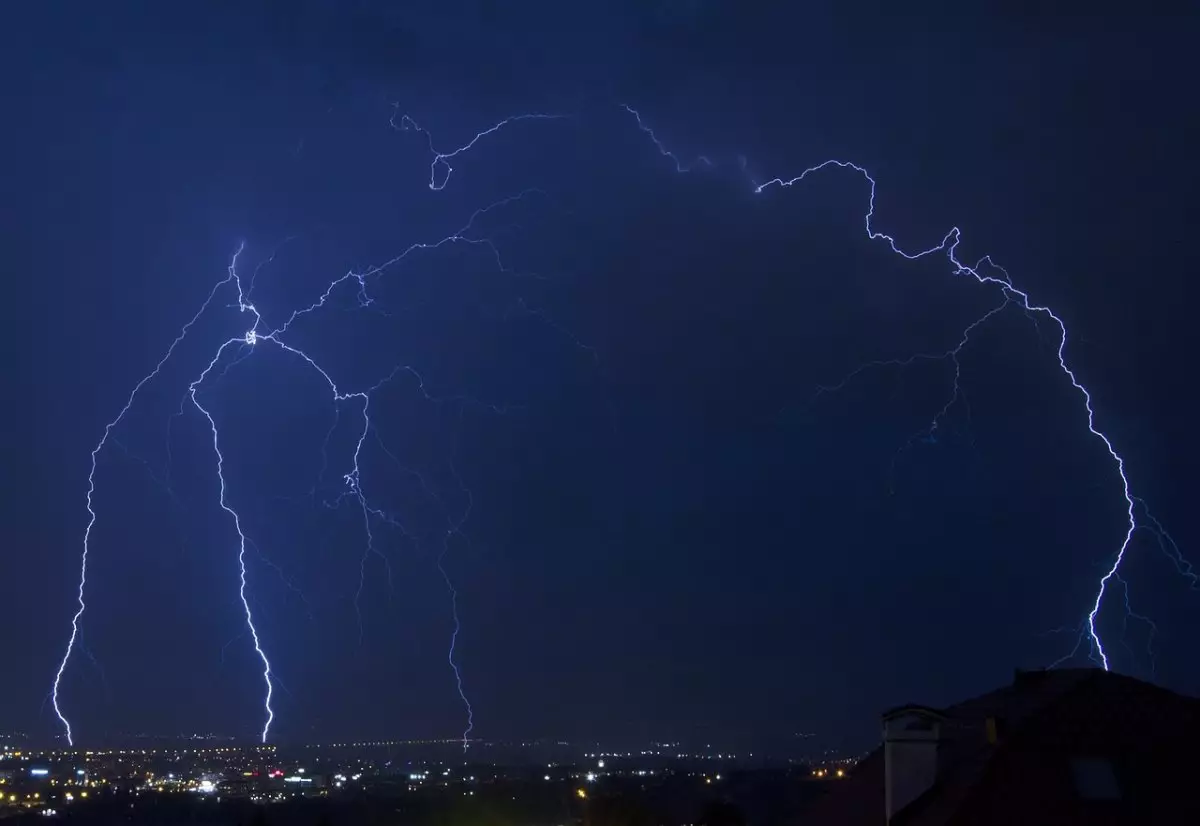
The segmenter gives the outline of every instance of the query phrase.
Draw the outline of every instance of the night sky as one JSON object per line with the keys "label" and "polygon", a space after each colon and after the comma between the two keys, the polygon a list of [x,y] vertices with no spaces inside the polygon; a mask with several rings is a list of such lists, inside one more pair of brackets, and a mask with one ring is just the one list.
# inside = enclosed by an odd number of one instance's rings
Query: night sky
{"label": "night sky", "polygon": [[[503,256],[463,243],[415,253],[369,282],[374,304],[362,310],[348,284],[286,334],[350,392],[410,366],[374,395],[360,469],[367,497],[405,529],[374,521],[377,555],[367,555],[361,509],[343,495],[362,416],[357,400],[335,405],[319,375],[301,360],[261,342],[217,381],[235,346],[198,394],[219,425],[228,495],[247,535],[248,596],[277,678],[275,741],[458,736],[467,720],[446,655],[454,625],[439,558],[458,591],[457,659],[480,737],[598,739],[617,744],[653,738],[783,749],[805,732],[832,746],[869,744],[882,708],[903,702],[950,703],[1068,654],[1125,529],[1120,478],[1056,361],[1057,328],[1010,307],[976,330],[961,357],[961,396],[930,439],[922,433],[952,394],[950,361],[865,371],[835,394],[817,395],[866,362],[946,350],[1002,297],[932,257],[909,263],[865,237],[866,182],[838,169],[756,195],[752,184],[835,158],[864,164],[879,182],[875,224],[909,248],[928,248],[959,225],[965,262],[990,254],[1070,328],[1067,358],[1093,394],[1098,424],[1125,458],[1130,484],[1187,554],[1200,544],[1191,471],[1200,463],[1193,413],[1196,202],[1195,17],[1163,4],[1133,17],[1086,3],[927,4],[900,14],[869,3],[801,4],[667,0],[584,3],[252,1],[204,3],[28,3],[6,9],[0,39],[4,116],[0,211],[5,320],[0,517],[0,727],[46,741],[62,732],[47,699],[70,630],[86,514],[89,452],[245,243],[237,268],[269,330],[318,298],[332,280],[455,232],[478,209],[532,188],[474,223]],[[184,393],[223,342],[248,327],[228,284],[112,432],[98,461],[86,614],[60,693],[78,742],[210,731],[251,741],[262,727],[262,675],[238,603],[237,536],[219,501],[211,433]],[[1146,530],[1137,532],[1122,571],[1132,609],[1158,624],[1126,618],[1116,580],[1097,623],[1116,669],[1199,694],[1200,598]],[[391,126],[406,113],[446,152],[508,116],[533,111],[570,118],[510,123],[456,158],[445,189],[431,192],[427,137]],[[680,174],[620,104],[633,106],[684,164],[703,153],[714,165]]]}

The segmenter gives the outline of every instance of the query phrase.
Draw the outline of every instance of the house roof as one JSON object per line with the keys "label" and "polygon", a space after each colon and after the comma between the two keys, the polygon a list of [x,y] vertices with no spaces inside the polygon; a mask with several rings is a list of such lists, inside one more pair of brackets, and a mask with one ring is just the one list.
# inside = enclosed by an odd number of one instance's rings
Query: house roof
{"label": "house roof", "polygon": [[[1011,823],[1017,812],[1047,812],[1047,806],[1056,806],[1062,822],[1153,823],[1155,801],[1181,801],[1180,790],[1187,788],[1200,823],[1200,787],[1184,782],[1173,791],[1162,788],[1181,771],[1181,755],[1193,753],[1200,738],[1200,701],[1134,679],[1096,669],[1065,669],[1018,673],[1010,685],[944,709],[938,748],[939,776],[933,787],[892,817],[892,826],[924,826],[959,823]],[[851,826],[885,823],[883,750],[878,748],[806,814],[803,823]],[[1071,761],[1084,757],[1116,760],[1127,792],[1121,801],[1084,801],[1074,786]],[[997,720],[998,742],[988,742],[986,719]]]}

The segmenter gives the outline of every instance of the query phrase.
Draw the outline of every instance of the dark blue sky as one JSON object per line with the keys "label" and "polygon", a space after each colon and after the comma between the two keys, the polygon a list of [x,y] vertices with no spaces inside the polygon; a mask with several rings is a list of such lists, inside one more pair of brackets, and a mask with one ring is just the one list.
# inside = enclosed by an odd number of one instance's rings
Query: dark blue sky
{"label": "dark blue sky", "polygon": [[[862,2],[779,12],[777,4],[694,2],[396,4],[307,2],[39,4],[5,12],[2,65],[6,106],[0,236],[7,274],[0,650],[0,726],[45,738],[60,731],[45,699],[67,637],[84,530],[89,450],[245,242],[241,275],[259,270],[252,299],[273,327],[339,277],[455,231],[479,208],[532,187],[539,190],[480,219],[511,272],[470,246],[418,253],[373,281],[374,306],[360,311],[348,289],[288,333],[349,391],[366,388],[401,364],[420,372],[430,403],[407,373],[372,398],[373,423],[394,460],[369,438],[360,470],[374,504],[403,520],[412,537],[377,524],[380,558],[366,559],[361,643],[354,608],[364,544],[361,511],[322,507],[342,492],[361,407],[346,401],[320,467],[335,409],[318,375],[296,358],[261,346],[201,395],[220,426],[230,498],[250,538],[249,595],[280,684],[274,733],[283,740],[457,735],[465,721],[446,656],[453,620],[436,563],[446,527],[470,512],[444,559],[459,592],[458,659],[482,737],[665,738],[776,746],[805,731],[828,743],[865,744],[883,707],[904,701],[947,703],[1069,653],[1079,624],[1123,534],[1120,481],[1054,360],[1056,329],[1010,308],[982,327],[962,355],[962,401],[936,434],[893,457],[947,400],[953,368],[945,362],[867,373],[833,396],[812,397],[866,361],[948,349],[1000,296],[950,272],[943,258],[907,263],[863,237],[866,184],[843,171],[756,196],[749,181],[792,175],[831,156],[864,164],[878,178],[877,227],[918,248],[961,226],[964,261],[991,253],[1035,300],[1054,307],[1073,334],[1066,354],[1094,396],[1098,423],[1124,455],[1132,485],[1187,553],[1200,539],[1191,508],[1200,443],[1190,430],[1191,309],[1198,297],[1190,248],[1197,135],[1190,86],[1196,19],[1164,5],[1134,18],[1088,5],[992,4],[987,12],[939,3],[899,15]],[[234,292],[223,292],[114,431],[99,460],[87,608],[61,698],[82,742],[133,732],[215,731],[250,738],[261,727],[261,681],[237,602],[236,533],[220,509],[207,422],[180,398],[223,340],[245,331]],[[1138,532],[1123,570],[1133,608],[1158,622],[1151,658],[1146,623],[1124,620],[1118,587],[1099,619],[1115,667],[1186,692],[1200,692],[1193,646],[1200,604],[1148,532]],[[572,118],[509,125],[461,156],[444,191],[428,189],[430,155],[420,133],[392,130],[393,105],[425,127],[443,152],[512,113],[540,111]],[[634,105],[680,158],[706,153],[716,168],[679,175],[618,104]]]}

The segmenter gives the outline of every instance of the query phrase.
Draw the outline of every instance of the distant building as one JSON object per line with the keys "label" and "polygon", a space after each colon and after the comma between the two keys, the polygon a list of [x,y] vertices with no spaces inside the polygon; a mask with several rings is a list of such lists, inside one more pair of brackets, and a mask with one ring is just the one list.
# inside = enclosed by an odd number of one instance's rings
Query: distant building
{"label": "distant building", "polygon": [[1132,678],[1095,669],[1063,669],[1046,671],[1018,671],[1011,685],[942,710],[910,705],[888,711],[882,715],[883,744],[857,765],[851,777],[834,787],[798,821],[804,826],[959,826],[1038,826],[1042,824],[1200,824],[1200,701]]}

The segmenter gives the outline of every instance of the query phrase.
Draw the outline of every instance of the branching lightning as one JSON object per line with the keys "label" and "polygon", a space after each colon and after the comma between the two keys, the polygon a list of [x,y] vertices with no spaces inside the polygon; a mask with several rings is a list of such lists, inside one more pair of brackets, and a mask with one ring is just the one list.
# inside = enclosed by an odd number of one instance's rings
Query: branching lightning
{"label": "branching lightning", "polygon": [[[831,167],[851,170],[861,176],[869,185],[868,209],[863,220],[869,240],[885,242],[894,253],[908,260],[915,260],[939,253],[945,254],[951,265],[953,274],[970,276],[983,285],[995,285],[1009,299],[1016,301],[1023,310],[1048,317],[1058,326],[1060,335],[1056,356],[1060,369],[1082,398],[1088,431],[1100,440],[1114,463],[1120,483],[1127,519],[1127,527],[1111,565],[1099,582],[1093,603],[1087,617],[1087,630],[1092,652],[1106,670],[1110,668],[1109,658],[1096,627],[1096,620],[1110,582],[1118,573],[1137,526],[1134,510],[1134,502],[1123,459],[1106,435],[1096,427],[1091,395],[1066,362],[1065,356],[1068,334],[1065,324],[1049,307],[1033,303],[1028,294],[1014,286],[1005,271],[993,264],[990,258],[983,258],[973,266],[962,263],[957,257],[956,251],[961,239],[961,231],[954,226],[938,245],[910,253],[901,248],[893,237],[871,227],[875,209],[876,181],[865,168],[850,162],[829,160],[805,170],[791,179],[776,178],[755,187],[757,194],[772,186],[790,187],[801,182],[809,175]],[[956,368],[955,398],[958,392],[958,369],[957,352],[953,351]],[[985,263],[1001,275],[982,270]],[[939,415],[943,415],[949,403]]]}
{"label": "branching lightning", "polygon": [[[74,746],[74,731],[60,704],[59,690],[70,658],[80,639],[80,623],[84,612],[90,542],[97,515],[93,506],[98,456],[110,440],[111,433],[129,412],[142,388],[159,375],[180,344],[222,290],[234,285],[238,312],[251,315],[253,322],[244,334],[224,341],[198,376],[188,386],[185,396],[207,421],[215,457],[219,488],[218,505],[229,515],[238,536],[238,592],[248,633],[261,664],[265,691],[261,740],[266,743],[275,715],[271,702],[277,682],[256,623],[248,595],[247,545],[254,545],[243,530],[241,516],[229,500],[218,421],[201,400],[201,390],[215,384],[231,369],[266,343],[297,357],[315,370],[327,384],[336,411],[349,400],[361,401],[362,425],[355,443],[350,469],[343,475],[345,490],[339,499],[352,498],[362,513],[366,545],[360,565],[360,585],[354,601],[361,631],[361,597],[367,559],[374,554],[390,567],[387,557],[376,546],[372,520],[381,521],[403,530],[401,522],[370,503],[362,485],[360,459],[368,436],[374,432],[370,416],[371,395],[403,372],[415,377],[419,392],[429,401],[449,401],[428,395],[422,376],[411,366],[397,366],[384,378],[365,390],[342,391],[327,370],[305,351],[288,343],[284,337],[296,321],[323,308],[342,283],[354,282],[359,307],[368,308],[375,302],[368,290],[369,282],[417,251],[433,251],[456,243],[486,248],[501,273],[510,274],[493,240],[473,234],[475,222],[491,211],[541,191],[532,188],[475,211],[460,229],[436,242],[411,244],[396,256],[362,273],[349,272],[331,282],[314,303],[293,311],[280,326],[263,333],[263,317],[249,298],[259,271],[276,256],[287,239],[256,267],[245,286],[236,266],[245,246],[241,245],[233,255],[225,277],[216,283],[199,309],[181,329],[155,367],[136,384],[115,418],[105,426],[101,439],[92,450],[86,502],[89,517],[84,534],[76,608],[66,649],[55,674],[51,696],[56,715],[63,725],[68,743]],[[444,544],[436,565],[451,598],[453,625],[448,658],[468,718],[462,741],[465,749],[474,724],[473,711],[465,693],[455,651],[461,630],[457,592],[442,562],[448,546]],[[433,148],[430,188],[438,192],[444,187],[452,169],[448,161],[471,149],[477,142],[513,121],[557,119],[556,115],[529,114],[510,117],[477,134],[469,143],[450,152],[440,153]],[[451,523],[446,536],[460,534],[467,515]],[[406,116],[396,128],[418,129],[415,123]],[[499,405],[482,404],[497,412],[505,412]],[[321,450],[327,462],[326,450],[332,427]],[[226,357],[231,347],[237,351],[233,357]],[[462,396],[454,401],[474,402]]]}
{"label": "branching lightning", "polygon": [[[243,334],[222,342],[201,372],[188,385],[185,397],[208,422],[219,486],[218,505],[230,518],[238,537],[238,592],[247,629],[226,646],[248,633],[261,666],[265,691],[261,739],[266,742],[276,715],[271,704],[277,682],[251,607],[246,556],[249,539],[238,511],[230,501],[218,423],[201,398],[230,370],[264,346],[276,347],[313,368],[326,384],[336,416],[322,447],[322,476],[328,465],[327,449],[345,403],[361,404],[361,424],[343,480],[344,488],[333,507],[350,500],[362,515],[365,546],[359,562],[360,578],[354,604],[362,638],[361,598],[370,556],[389,562],[376,543],[375,526],[385,524],[407,533],[402,522],[373,503],[364,489],[360,460],[370,436],[384,455],[397,459],[381,441],[370,416],[373,394],[403,374],[415,378],[419,392],[429,401],[448,401],[427,395],[423,377],[411,366],[401,365],[366,389],[344,390],[316,358],[287,340],[292,325],[324,308],[338,290],[350,289],[360,308],[373,308],[370,282],[414,254],[459,244],[487,249],[500,272],[509,273],[493,240],[475,233],[475,222],[486,213],[540,191],[528,190],[475,211],[460,229],[432,243],[413,243],[389,260],[361,272],[349,272],[331,281],[313,303],[291,311],[279,326],[271,327],[250,299],[259,270],[279,253],[279,248],[253,271],[245,287],[236,267],[243,248],[235,251],[225,276],[216,283],[199,309],[181,329],[152,370],[138,381],[115,418],[108,422],[92,452],[86,497],[88,519],[84,533],[75,609],[66,648],[54,678],[51,698],[69,744],[74,745],[74,731],[60,704],[60,686],[71,655],[80,642],[91,538],[98,517],[93,503],[98,457],[146,384],[157,378],[180,344],[222,290],[236,289],[236,309],[253,320]],[[1081,399],[1086,429],[1103,445],[1119,477],[1125,522],[1123,536],[1096,587],[1094,599],[1080,624],[1076,652],[1086,639],[1092,658],[1106,669],[1112,666],[1096,621],[1113,581],[1124,589],[1126,616],[1154,624],[1129,609],[1129,589],[1120,571],[1137,529],[1154,532],[1164,553],[1193,587],[1200,588],[1200,578],[1164,529],[1132,494],[1125,462],[1107,435],[1097,427],[1091,394],[1065,360],[1068,334],[1064,321],[1047,306],[1039,305],[987,256],[969,266],[958,258],[961,231],[955,226],[934,246],[914,251],[903,249],[894,237],[874,228],[876,181],[864,167],[847,161],[827,160],[791,177],[751,183],[756,194],[797,185],[810,176],[829,171],[849,172],[867,182],[868,195],[864,226],[868,240],[885,243],[894,254],[911,261],[943,254],[954,276],[967,276],[999,293],[999,303],[964,329],[956,344],[944,351],[866,363],[832,386],[819,388],[818,395],[837,391],[867,370],[882,367],[905,367],[920,361],[946,361],[954,368],[950,395],[925,428],[912,436],[902,451],[920,439],[933,440],[947,415],[961,399],[961,356],[974,335],[990,320],[1013,304],[1031,318],[1046,317],[1059,328],[1056,363]],[[451,162],[488,137],[518,122],[560,120],[564,115],[531,113],[510,116],[475,134],[470,141],[450,151],[438,151],[431,134],[396,107],[389,122],[392,129],[423,133],[431,157],[428,188],[436,193],[445,189],[454,170]],[[459,519],[449,519],[435,565],[448,590],[453,623],[447,658],[467,716],[463,740],[465,749],[475,723],[457,656],[461,630],[457,590],[444,564],[450,541],[461,533],[474,502],[465,486],[466,508]],[[668,149],[635,108],[622,106],[640,131],[680,174],[715,164],[705,155],[688,164]],[[442,501],[417,473],[431,499]],[[1141,504],[1145,520],[1137,519],[1137,505]]]}
{"label": "branching lightning", "polygon": [[947,401],[935,414],[928,427],[914,433],[894,455],[892,463],[892,474],[894,478],[896,463],[902,453],[911,448],[917,441],[936,442],[938,430],[943,420],[963,395],[961,387],[961,366],[960,355],[969,342],[973,332],[1012,303],[1011,297],[1005,292],[1002,302],[966,327],[959,342],[949,349],[940,353],[919,353],[904,358],[870,361],[858,367],[835,385],[819,387],[814,398],[830,393],[836,393],[861,374],[874,368],[892,367],[905,368],[922,361],[951,361],[953,368],[952,391]]}
{"label": "branching lightning", "polygon": [[[247,583],[246,551],[247,541],[238,512],[227,503],[227,486],[223,471],[225,459],[220,449],[217,424],[210,411],[202,405],[197,397],[197,389],[220,359],[229,344],[236,343],[240,339],[231,339],[221,346],[207,367],[189,386],[189,394],[195,407],[202,413],[209,423],[211,429],[213,450],[217,457],[216,469],[220,487],[219,506],[230,515],[239,538],[238,558],[239,574],[239,598],[242,604],[246,623],[251,635],[254,649],[263,665],[263,677],[266,687],[264,705],[266,717],[261,735],[262,742],[266,742],[274,715],[271,703],[273,692],[270,663],[265,652],[257,629],[254,623],[251,609],[246,595]],[[249,344],[255,344],[255,334],[252,329],[243,340]]]}
{"label": "branching lightning", "polygon": [[712,162],[707,156],[701,155],[697,156],[696,160],[690,163],[684,163],[678,155],[668,149],[656,135],[652,128],[645,124],[639,112],[626,104],[621,104],[622,108],[635,118],[639,130],[646,134],[662,156],[671,160],[677,172],[682,173],[688,172],[700,165],[710,168],[713,166]]}
{"label": "branching lightning", "polygon": [[1152,619],[1134,611],[1131,605],[1129,583],[1118,574],[1113,577],[1122,587],[1124,598],[1125,613],[1122,619],[1122,632],[1121,641],[1132,655],[1132,650],[1126,639],[1126,635],[1128,628],[1128,623],[1130,619],[1138,620],[1146,625],[1148,629],[1147,633],[1146,650],[1150,660],[1150,672],[1152,679],[1156,671],[1156,655],[1153,647],[1154,639],[1158,632],[1158,626]]}
{"label": "branching lightning", "polygon": [[198,311],[182,328],[155,367],[136,384],[117,416],[106,425],[101,438],[91,452],[91,461],[86,498],[86,507],[89,517],[84,533],[79,582],[77,592],[77,608],[71,620],[71,631],[63,657],[55,674],[52,692],[53,707],[56,715],[63,725],[68,744],[74,746],[74,741],[71,725],[63,713],[59,701],[59,690],[62,678],[79,635],[79,623],[86,609],[84,595],[86,584],[90,537],[97,518],[93,505],[93,499],[98,455],[105,446],[114,427],[121,421],[132,406],[137,394],[144,386],[158,375],[175,350],[211,303],[220,288],[236,278],[235,268],[231,264],[227,277],[216,284]]}
{"label": "branching lightning", "polygon": [[[1033,302],[1028,293],[1016,287],[1005,270],[985,256],[973,265],[964,264],[957,256],[962,231],[953,226],[937,245],[915,251],[904,250],[892,235],[873,228],[877,182],[865,168],[852,162],[831,159],[808,168],[791,178],[774,178],[762,183],[751,182],[757,195],[771,188],[789,188],[802,182],[811,175],[832,169],[849,171],[861,177],[868,185],[867,211],[864,216],[864,228],[869,241],[883,241],[894,254],[911,261],[939,254],[947,256],[953,276],[970,276],[981,285],[997,287],[1004,301],[967,327],[957,345],[941,354],[920,354],[901,359],[871,362],[857,369],[836,385],[818,390],[818,394],[838,389],[869,368],[887,366],[903,367],[921,360],[950,360],[954,367],[952,394],[946,404],[937,412],[928,428],[914,435],[904,447],[911,446],[916,438],[933,439],[942,420],[961,395],[959,357],[972,332],[1009,305],[1014,303],[1031,318],[1042,316],[1052,321],[1060,332],[1056,354],[1057,366],[1079,395],[1084,410],[1086,430],[1100,441],[1112,462],[1119,480],[1126,525],[1120,543],[1098,583],[1094,598],[1080,629],[1079,641],[1088,640],[1091,658],[1106,670],[1111,668],[1109,656],[1097,628],[1097,619],[1110,586],[1114,580],[1124,585],[1119,573],[1138,527],[1149,527],[1158,537],[1164,553],[1173,560],[1180,572],[1196,586],[1197,576],[1169,536],[1155,520],[1140,526],[1135,513],[1135,502],[1124,460],[1105,433],[1097,427],[1091,393],[1068,364],[1065,353],[1069,334],[1064,321],[1048,307]],[[623,109],[633,116],[639,129],[648,135],[660,154],[672,160],[677,172],[686,172],[696,166],[683,164],[677,155],[667,149],[634,108],[624,104]],[[1126,616],[1149,622],[1147,618],[1130,611],[1126,586]],[[701,155],[700,162],[710,166],[708,159]]]}
{"label": "branching lightning", "polygon": [[401,115],[398,123],[396,117],[399,108],[394,106],[394,112],[390,122],[391,126],[398,131],[415,131],[425,135],[429,150],[433,157],[430,166],[429,188],[434,191],[441,191],[446,186],[453,171],[450,160],[471,149],[482,139],[497,132],[510,124],[522,121],[541,120],[560,120],[566,117],[562,115],[538,113],[528,113],[511,116],[478,133],[467,143],[449,152],[440,152],[434,147],[432,137],[429,132],[421,127],[407,114]]}
{"label": "branching lightning", "polygon": [[1158,520],[1150,513],[1143,500],[1134,498],[1142,508],[1145,520],[1139,527],[1154,534],[1162,552],[1172,563],[1180,575],[1189,582],[1189,587],[1193,590],[1200,590],[1200,575],[1194,569],[1192,564],[1182,554],[1175,541],[1166,531]]}
{"label": "branching lightning", "polygon": [[448,527],[442,540],[442,547],[437,559],[437,568],[443,579],[451,597],[451,606],[453,629],[447,660],[454,674],[458,694],[468,713],[467,725],[462,735],[463,751],[467,750],[469,743],[469,737],[474,727],[474,717],[473,710],[465,692],[462,674],[456,658],[457,639],[461,630],[461,624],[458,609],[458,593],[448,572],[445,567],[445,557],[449,549],[449,541],[455,537],[467,539],[462,530],[473,509],[473,497],[463,483],[452,461],[450,467],[462,493],[466,496],[466,505],[461,516]]}

